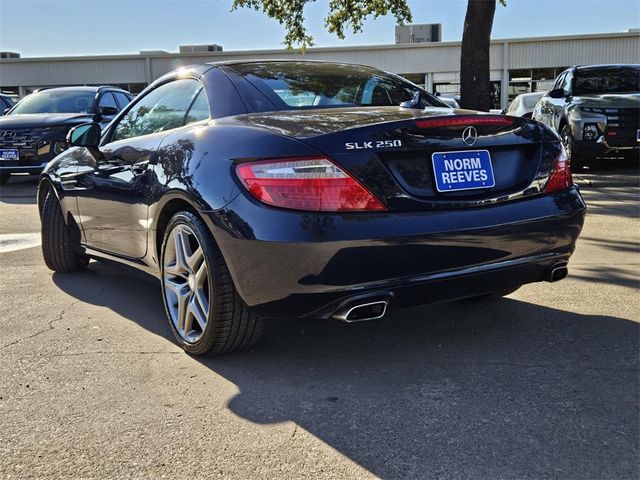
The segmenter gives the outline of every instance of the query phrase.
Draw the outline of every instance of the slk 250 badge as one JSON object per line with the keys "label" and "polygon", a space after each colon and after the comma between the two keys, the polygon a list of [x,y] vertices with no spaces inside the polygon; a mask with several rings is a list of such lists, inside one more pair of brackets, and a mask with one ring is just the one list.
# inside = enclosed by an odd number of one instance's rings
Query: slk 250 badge
{"label": "slk 250 badge", "polygon": [[349,142],[345,143],[346,150],[374,149],[379,148],[387,148],[402,147],[402,140],[385,140],[383,141],[376,141],[354,142]]}

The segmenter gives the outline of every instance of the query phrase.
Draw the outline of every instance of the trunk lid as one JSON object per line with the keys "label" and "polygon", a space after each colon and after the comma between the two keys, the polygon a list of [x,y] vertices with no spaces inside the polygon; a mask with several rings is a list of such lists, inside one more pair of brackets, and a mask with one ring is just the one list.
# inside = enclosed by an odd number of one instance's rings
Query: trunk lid
{"label": "trunk lid", "polygon": [[[499,201],[507,201],[525,194],[538,193],[544,187],[539,180],[544,179],[552,169],[559,152],[558,138],[540,124],[523,118],[481,114],[477,112],[442,108],[419,110],[391,107],[374,108],[344,108],[303,110],[241,115],[227,120],[295,138],[311,145],[346,169],[392,210],[406,210],[445,207],[465,207]],[[459,151],[463,157],[480,155],[479,150],[488,152],[495,181],[495,186],[452,191],[439,191],[436,184],[433,155]],[[463,134],[469,125],[475,129],[475,142],[463,141]]]}

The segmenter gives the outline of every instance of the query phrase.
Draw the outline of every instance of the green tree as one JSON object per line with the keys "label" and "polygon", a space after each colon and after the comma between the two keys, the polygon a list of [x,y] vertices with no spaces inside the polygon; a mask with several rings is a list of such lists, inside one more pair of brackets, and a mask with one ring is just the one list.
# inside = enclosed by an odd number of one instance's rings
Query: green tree
{"label": "green tree", "polygon": [[[461,59],[461,102],[465,108],[486,110],[490,108],[489,62],[490,38],[496,6],[496,0],[468,0],[463,33]],[[392,14],[400,25],[412,21],[411,11],[406,0],[329,0],[329,13],[325,19],[325,25],[330,33],[334,33],[343,40],[346,29],[350,29],[355,33],[361,32],[364,20],[369,17],[377,17]],[[232,10],[242,7],[253,8],[278,21],[285,29],[284,44],[289,48],[298,47],[302,49],[313,45],[313,39],[307,32],[305,26],[304,7],[313,0],[233,0]],[[498,0],[502,5],[506,5],[506,0]]]}

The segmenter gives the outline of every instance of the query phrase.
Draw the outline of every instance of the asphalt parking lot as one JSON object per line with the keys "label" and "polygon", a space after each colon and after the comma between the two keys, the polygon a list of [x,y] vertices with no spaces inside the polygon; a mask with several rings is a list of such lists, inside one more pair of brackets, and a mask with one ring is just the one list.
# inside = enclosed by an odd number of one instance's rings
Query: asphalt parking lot
{"label": "asphalt parking lot", "polygon": [[536,478],[606,479],[639,478],[639,452],[640,190],[637,170],[613,168],[577,175],[590,210],[566,281],[526,286],[508,298],[485,303],[461,302],[396,311],[381,321],[350,325],[333,322],[270,322],[264,339],[251,351],[210,358],[190,358],[173,343],[164,315],[158,286],[152,281],[94,262],[82,275],[51,274],[41,260],[34,181],[15,179],[0,191],[0,453],[0,478],[428,478]]}

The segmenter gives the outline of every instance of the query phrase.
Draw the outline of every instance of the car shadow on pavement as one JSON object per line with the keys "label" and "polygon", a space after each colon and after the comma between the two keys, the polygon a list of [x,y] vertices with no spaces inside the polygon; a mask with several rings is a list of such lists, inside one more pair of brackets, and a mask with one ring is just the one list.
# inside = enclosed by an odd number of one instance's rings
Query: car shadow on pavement
{"label": "car shadow on pavement", "polygon": [[[238,416],[261,425],[289,421],[297,425],[285,448],[297,448],[301,428],[381,478],[545,478],[636,478],[638,474],[638,445],[639,441],[638,382],[639,327],[635,322],[603,315],[584,315],[507,298],[489,302],[460,302],[394,311],[383,320],[349,325],[331,321],[269,321],[264,339],[251,350],[222,356],[193,358],[237,386],[240,391],[227,405]],[[172,342],[171,332],[166,324],[157,282],[141,282],[139,278],[102,264],[92,263],[86,274],[53,276],[58,287],[81,301],[106,307]]]}
{"label": "car shadow on pavement", "polygon": [[36,203],[37,199],[37,188],[39,177],[37,176],[23,175],[12,176],[7,184],[0,186],[0,202],[10,204],[30,205]]}

